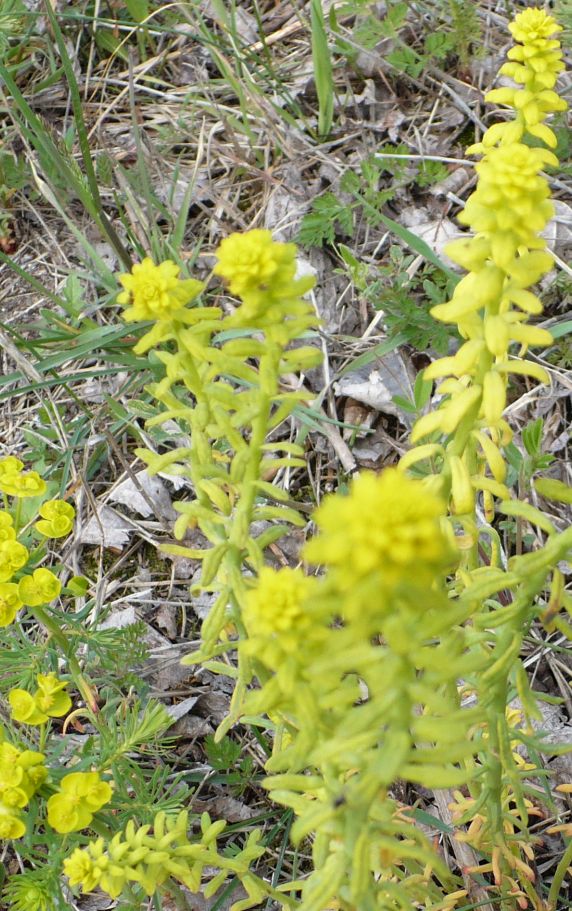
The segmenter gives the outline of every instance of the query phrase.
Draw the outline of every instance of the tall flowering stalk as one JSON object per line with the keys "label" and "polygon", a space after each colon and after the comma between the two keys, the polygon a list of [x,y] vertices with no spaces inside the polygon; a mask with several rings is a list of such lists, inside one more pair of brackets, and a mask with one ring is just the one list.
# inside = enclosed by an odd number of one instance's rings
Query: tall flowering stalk
{"label": "tall flowering stalk", "polygon": [[[311,278],[296,278],[296,250],[293,244],[274,243],[269,231],[253,230],[243,235],[233,235],[221,243],[214,272],[227,282],[230,292],[240,298],[240,305],[226,317],[218,307],[187,307],[204,286],[197,281],[180,279],[174,262],[155,265],[148,258],[120,279],[125,289],[118,300],[128,306],[125,316],[128,320],[156,319],[155,325],[134,349],[140,353],[154,347],[167,372],[164,379],[150,390],[162,407],[149,426],[174,418],[190,436],[190,447],[177,447],[160,456],[148,450],[137,451],[153,473],[164,470],[190,478],[195,499],[174,504],[181,514],[175,526],[175,537],[183,540],[188,529],[199,527],[209,543],[206,549],[193,549],[184,544],[166,546],[164,550],[200,559],[203,563],[199,589],[216,592],[215,604],[203,625],[201,650],[189,657],[188,663],[210,659],[234,648],[233,638],[244,634],[242,614],[246,588],[243,573],[244,562],[257,573],[264,563],[263,550],[292,525],[305,525],[304,519],[288,505],[288,494],[269,480],[282,469],[304,466],[303,449],[288,439],[266,442],[271,431],[286,422],[303,395],[289,387],[285,377],[319,363],[320,353],[315,347],[290,345],[317,325],[316,313],[302,295],[314,284]],[[238,706],[252,673],[247,661],[241,664],[233,705]],[[268,527],[257,536],[253,533],[253,522],[264,522]],[[228,666],[210,662],[210,667],[228,672]]]}
{"label": "tall flowering stalk", "polygon": [[[455,288],[452,300],[431,310],[436,319],[455,324],[465,341],[454,356],[438,359],[425,372],[425,378],[439,380],[440,405],[416,422],[411,441],[418,444],[401,461],[400,470],[430,462],[426,485],[448,499],[451,516],[464,528],[464,557],[458,573],[459,589],[467,588],[462,597],[482,602],[473,622],[474,636],[489,653],[489,667],[475,678],[475,693],[486,714],[486,749],[479,760],[480,780],[469,787],[470,799],[459,796],[454,811],[458,821],[471,823],[465,839],[492,857],[487,869],[512,900],[542,906],[533,886],[532,847],[527,832],[529,813],[535,811],[524,792],[522,761],[510,744],[531,737],[530,719],[540,717],[519,658],[525,632],[543,611],[538,602],[549,574],[553,572],[553,591],[562,591],[556,564],[571,548],[571,530],[558,535],[546,517],[532,506],[512,499],[506,484],[507,467],[503,453],[513,434],[504,416],[509,376],[516,374],[549,383],[545,369],[525,357],[528,347],[550,345],[551,334],[527,321],[542,312],[542,303],[531,287],[554,265],[541,232],[555,212],[543,168],[559,164],[555,154],[537,143],[556,147],[554,132],[543,122],[550,113],[566,109],[566,103],[552,90],[563,65],[559,42],[553,37],[561,28],[545,11],[531,8],[517,15],[510,29],[517,42],[500,71],[515,81],[518,87],[494,89],[485,98],[514,109],[515,119],[493,125],[469,152],[483,155],[476,167],[478,183],[459,218],[473,233],[447,246],[447,255],[469,272]],[[491,523],[497,510],[532,522],[549,536],[542,550],[511,560],[507,573],[501,570],[495,528],[477,521],[477,504],[481,495],[485,520]],[[511,690],[519,693],[527,723],[516,735],[505,712]],[[479,544],[481,536],[491,539],[490,565],[483,565]],[[491,597],[502,590],[510,596],[504,605]]]}
{"label": "tall flowering stalk", "polygon": [[[402,461],[402,469],[427,458],[440,465],[433,483],[451,502],[452,509],[474,533],[475,496],[482,491],[486,517],[493,516],[493,498],[507,499],[506,466],[501,449],[511,440],[512,433],[504,417],[509,375],[524,375],[548,384],[548,374],[539,364],[521,357],[528,347],[549,345],[552,339],[548,331],[527,324],[529,316],[542,313],[542,302],[530,289],[554,264],[541,233],[554,213],[547,180],[541,172],[545,166],[557,166],[558,160],[548,149],[532,147],[521,142],[527,134],[552,146],[557,144],[552,130],[542,122],[550,112],[563,110],[567,106],[552,89],[563,66],[558,41],[549,38],[561,28],[542,10],[530,9],[520,13],[510,27],[519,44],[509,52],[510,61],[500,69],[525,87],[492,90],[486,98],[515,108],[516,120],[492,125],[479,143],[468,150],[484,156],[476,166],[478,184],[458,219],[475,233],[448,245],[445,252],[469,273],[460,281],[450,302],[432,308],[434,318],[456,325],[465,342],[454,356],[435,361],[425,372],[425,378],[441,380],[437,392],[444,397],[441,406],[420,419],[412,431],[412,443],[440,434],[440,439],[413,448]],[[476,541],[470,554],[469,565],[476,566]],[[518,344],[520,356],[511,358],[511,345]]]}

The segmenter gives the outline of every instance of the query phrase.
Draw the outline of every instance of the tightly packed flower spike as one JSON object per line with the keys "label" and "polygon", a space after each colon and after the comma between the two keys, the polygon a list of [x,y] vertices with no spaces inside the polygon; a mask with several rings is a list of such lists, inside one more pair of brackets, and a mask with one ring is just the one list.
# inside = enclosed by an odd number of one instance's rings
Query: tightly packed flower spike
{"label": "tightly packed flower spike", "polygon": [[553,131],[543,122],[549,114],[566,110],[568,104],[552,90],[557,80],[558,74],[565,70],[559,41],[552,36],[563,30],[552,17],[542,9],[530,8],[518,14],[508,27],[518,44],[508,51],[509,61],[501,67],[500,73],[509,77],[523,88],[504,87],[492,90],[485,95],[485,101],[507,105],[516,111],[516,119],[506,123],[495,124],[486,131],[481,142],[467,151],[479,151],[498,143],[510,145],[521,140],[525,133],[539,139],[552,148],[556,147],[557,141]]}
{"label": "tightly packed flower spike", "polygon": [[65,691],[68,682],[59,680],[54,673],[37,675],[37,689],[34,695],[20,688],[15,688],[9,691],[9,701],[11,708],[11,716],[14,720],[27,725],[38,725],[43,724],[52,718],[65,716],[71,707],[73,701]]}
{"label": "tightly packed flower spike", "polygon": [[50,797],[47,803],[48,817],[48,822],[53,829],[62,834],[81,830],[89,826],[95,814],[112,799],[112,789],[109,783],[102,780],[98,772],[75,772],[67,775],[61,781],[59,791]]}
{"label": "tightly packed flower spike", "polygon": [[102,838],[92,842],[84,849],[77,849],[64,862],[64,871],[72,887],[79,886],[85,895],[98,887],[114,899],[120,896],[127,885],[137,885],[146,895],[151,896],[171,879],[181,883],[194,893],[201,889],[204,867],[217,867],[221,871],[201,890],[207,899],[215,893],[230,875],[238,875],[249,897],[233,904],[231,910],[240,911],[257,905],[266,898],[279,897],[283,903],[285,898],[248,871],[249,867],[265,850],[260,844],[260,831],[256,830],[250,833],[244,847],[230,858],[219,854],[216,841],[227,825],[224,821],[213,822],[205,812],[201,818],[201,833],[198,840],[188,841],[188,814],[185,810],[174,817],[169,817],[161,810],[154,819],[153,826],[145,825],[137,828],[132,821],[106,844]]}
{"label": "tightly packed flower spike", "polygon": [[[477,166],[478,184],[459,217],[475,234],[447,245],[446,254],[469,272],[456,286],[451,302],[435,306],[430,312],[436,319],[457,325],[464,342],[455,355],[437,360],[425,372],[426,379],[440,380],[437,392],[445,398],[441,406],[421,418],[413,428],[412,443],[437,433],[446,436],[444,441],[426,443],[408,452],[400,464],[402,469],[427,458],[442,460],[441,472],[430,481],[441,494],[451,497],[453,512],[470,519],[474,512],[476,492],[482,492],[486,517],[492,519],[494,498],[509,499],[502,448],[510,441],[511,431],[503,417],[506,404],[508,378],[511,374],[527,376],[548,384],[548,373],[536,362],[511,356],[511,344],[517,344],[521,355],[529,346],[546,346],[553,340],[548,330],[526,324],[529,316],[542,313],[542,303],[530,289],[554,264],[541,232],[554,214],[548,183],[541,170],[559,163],[551,151],[530,147],[518,141],[526,129],[540,139],[551,139],[539,126],[540,114],[533,125],[531,112],[515,93],[518,128],[510,132],[511,123],[492,126],[475,150],[485,152]],[[543,96],[535,103],[543,118],[549,111],[563,109],[547,86],[554,83],[561,66],[558,42],[547,39],[560,28],[541,10],[528,9],[517,16],[511,30],[524,45],[508,55],[523,62],[508,65],[512,76],[526,83],[526,92]]]}
{"label": "tightly packed flower spike", "polygon": [[26,823],[24,809],[32,797],[45,780],[48,774],[44,764],[44,755],[30,750],[21,750],[4,739],[0,732],[0,839],[21,838],[26,832]]}

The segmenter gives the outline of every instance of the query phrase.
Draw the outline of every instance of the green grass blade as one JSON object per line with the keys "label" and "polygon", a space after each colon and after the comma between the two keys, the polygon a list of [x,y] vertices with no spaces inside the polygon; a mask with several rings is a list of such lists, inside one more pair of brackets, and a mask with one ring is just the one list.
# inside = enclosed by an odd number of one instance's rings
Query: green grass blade
{"label": "green grass blade", "polygon": [[311,34],[314,74],[319,107],[318,124],[318,132],[321,137],[329,135],[333,122],[334,100],[334,89],[332,65],[330,51],[328,44],[323,10],[321,0],[311,0]]}
{"label": "green grass blade", "polygon": [[69,90],[82,159],[95,213],[99,227],[107,237],[112,246],[124,265],[130,270],[132,266],[132,262],[130,257],[104,212],[92,159],[88,136],[83,115],[83,106],[72,63],[68,55],[64,39],[54,11],[49,0],[45,0],[44,6],[50,22],[59,51]]}

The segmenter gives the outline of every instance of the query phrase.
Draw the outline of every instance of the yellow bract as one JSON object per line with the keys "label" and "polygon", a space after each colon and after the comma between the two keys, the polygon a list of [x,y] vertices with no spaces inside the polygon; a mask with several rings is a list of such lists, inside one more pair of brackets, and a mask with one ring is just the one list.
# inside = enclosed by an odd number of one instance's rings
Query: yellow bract
{"label": "yellow bract", "polygon": [[75,510],[72,505],[62,500],[49,500],[42,504],[39,509],[39,514],[43,518],[36,522],[34,527],[43,535],[49,538],[57,538],[66,536],[73,527],[73,521],[75,517]]}
{"label": "yellow bract", "polygon": [[0,839],[20,838],[26,831],[25,818],[22,811],[36,791],[47,777],[47,771],[43,764],[44,758],[43,754],[29,750],[20,750],[7,741],[1,741],[0,746]]}
{"label": "yellow bract", "polygon": [[28,559],[29,554],[27,548],[19,542],[15,540],[0,541],[0,582],[8,582],[18,570],[24,566]]}
{"label": "yellow bract", "polygon": [[55,674],[51,673],[46,675],[38,675],[37,680],[38,688],[33,695],[22,689],[16,688],[9,691],[9,698],[12,719],[30,725],[38,725],[47,722],[50,717],[61,717],[68,712],[72,704],[71,698],[64,692],[68,682],[60,681]]}
{"label": "yellow bract", "polygon": [[18,611],[23,605],[18,593],[18,584],[9,582],[0,582],[0,627],[4,627],[10,625],[13,621]]}
{"label": "yellow bract", "polygon": [[56,598],[59,594],[61,590],[61,582],[50,570],[43,568],[35,569],[32,575],[25,576],[20,579],[18,591],[20,598],[24,605],[33,607],[48,603]]}
{"label": "yellow bract", "polygon": [[44,493],[46,489],[46,484],[36,471],[22,472],[23,463],[15,457],[10,456],[0,460],[0,492],[10,496],[21,498],[38,496]]}
{"label": "yellow bract", "polygon": [[59,792],[52,796],[47,803],[49,825],[60,833],[78,831],[89,826],[94,814],[112,799],[112,790],[110,784],[102,780],[98,772],[75,772],[67,775],[62,779]]}

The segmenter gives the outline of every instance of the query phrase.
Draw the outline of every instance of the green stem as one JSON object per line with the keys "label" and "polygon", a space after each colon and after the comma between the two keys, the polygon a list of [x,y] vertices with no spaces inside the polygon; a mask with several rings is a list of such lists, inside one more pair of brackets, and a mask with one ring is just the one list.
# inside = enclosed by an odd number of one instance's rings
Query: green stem
{"label": "green stem", "polygon": [[96,715],[99,711],[93,690],[84,675],[77,659],[70,649],[68,640],[57,623],[50,616],[43,606],[28,606],[28,610],[49,633],[61,649],[65,657],[75,684],[85,701],[89,709]]}
{"label": "green stem", "polygon": [[548,909],[555,909],[557,904],[557,900],[565,877],[568,869],[572,863],[572,839],[571,839],[557,867],[549,892],[547,903]]}
{"label": "green stem", "polygon": [[22,504],[22,500],[19,496],[16,501],[13,524],[14,529],[17,535],[20,529],[21,516]]}

